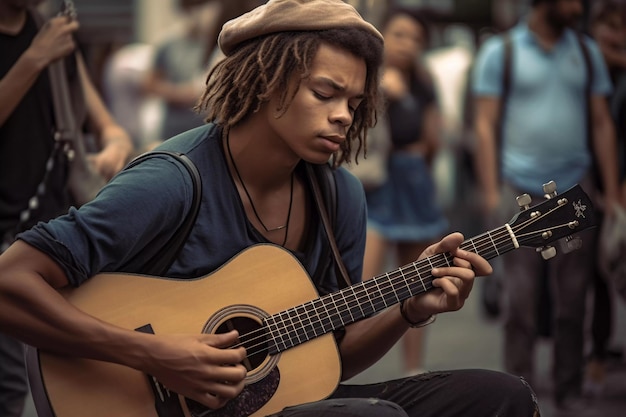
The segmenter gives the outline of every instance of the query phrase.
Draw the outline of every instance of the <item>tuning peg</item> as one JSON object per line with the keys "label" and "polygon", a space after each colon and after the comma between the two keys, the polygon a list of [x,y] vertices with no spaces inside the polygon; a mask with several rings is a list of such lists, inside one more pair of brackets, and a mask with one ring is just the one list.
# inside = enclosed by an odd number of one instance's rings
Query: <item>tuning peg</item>
{"label": "tuning peg", "polygon": [[555,181],[551,181],[543,185],[543,189],[545,198],[549,199],[557,196],[557,187]]}
{"label": "tuning peg", "polygon": [[559,240],[559,245],[563,253],[569,253],[576,250],[580,249],[582,246],[582,239],[576,235],[576,237],[572,236],[568,236]]}
{"label": "tuning peg", "polygon": [[546,260],[553,258],[557,254],[556,249],[552,246],[545,246],[547,247],[538,248],[537,251],[540,252],[543,259]]}
{"label": "tuning peg", "polygon": [[523,194],[517,197],[516,196],[516,200],[518,205],[522,210],[526,210],[530,208],[530,205],[532,201],[532,199],[529,194]]}

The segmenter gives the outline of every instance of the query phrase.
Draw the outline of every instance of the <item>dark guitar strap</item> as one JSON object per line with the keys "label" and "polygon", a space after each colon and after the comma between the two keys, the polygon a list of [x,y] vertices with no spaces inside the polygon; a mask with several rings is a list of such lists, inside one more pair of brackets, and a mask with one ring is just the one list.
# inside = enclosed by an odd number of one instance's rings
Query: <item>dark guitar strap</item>
{"label": "dark guitar strap", "polygon": [[[316,165],[305,163],[307,174],[309,177],[318,213],[328,239],[330,249],[332,253],[337,274],[343,278],[343,283],[338,277],[337,282],[340,288],[344,288],[351,285],[348,272],[343,262],[334,237],[333,226],[336,214],[337,207],[336,188],[335,179],[331,167],[327,164]],[[324,184],[325,193],[323,194],[320,183]],[[333,216],[331,221],[330,216]],[[322,260],[326,257],[321,257]]]}
{"label": "dark guitar strap", "polygon": [[145,153],[135,158],[127,165],[125,169],[129,169],[141,162],[158,155],[166,155],[175,158],[185,166],[192,180],[194,192],[192,204],[184,222],[163,248],[149,261],[143,273],[150,275],[160,276],[164,276],[176,258],[187,239],[194,225],[201,205],[202,187],[202,183],[201,176],[192,160],[183,153],[161,150],[158,150]]}

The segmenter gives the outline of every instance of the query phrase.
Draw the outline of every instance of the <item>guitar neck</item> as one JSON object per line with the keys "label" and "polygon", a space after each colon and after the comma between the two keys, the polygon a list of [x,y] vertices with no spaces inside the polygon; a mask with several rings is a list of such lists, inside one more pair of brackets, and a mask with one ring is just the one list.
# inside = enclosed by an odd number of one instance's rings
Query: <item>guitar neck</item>
{"label": "guitar neck", "polygon": [[74,141],[77,128],[73,115],[73,110],[70,97],[67,76],[64,59],[60,59],[50,65],[48,69],[50,78],[54,109],[55,113],[56,131],[62,137],[58,138],[64,140]]}
{"label": "guitar neck", "polygon": [[[48,70],[49,74],[55,114],[56,129],[57,133],[60,137],[58,139],[70,141],[76,141],[77,125],[73,113],[72,101],[70,95],[65,63],[65,59],[61,58],[49,65]],[[72,1],[64,0],[61,11],[61,14],[66,16],[73,20],[76,20],[76,10]]]}
{"label": "guitar neck", "polygon": [[[376,276],[371,279],[268,317],[265,321],[270,354],[275,354],[372,315],[404,300],[434,288],[431,282],[435,279],[431,273],[432,268],[452,266],[452,256],[446,253],[432,256],[403,266],[387,273]],[[519,246],[510,227],[506,225],[467,240],[460,245],[462,249],[479,254],[486,259],[490,259],[512,250]]]}

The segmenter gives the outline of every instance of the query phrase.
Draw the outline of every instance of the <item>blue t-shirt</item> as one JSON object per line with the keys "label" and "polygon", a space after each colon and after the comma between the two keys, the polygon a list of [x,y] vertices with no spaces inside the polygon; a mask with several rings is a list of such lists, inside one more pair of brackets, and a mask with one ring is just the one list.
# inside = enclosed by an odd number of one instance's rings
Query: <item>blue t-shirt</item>
{"label": "blue t-shirt", "polygon": [[[154,64],[155,70],[161,73],[164,79],[171,84],[178,85],[193,83],[198,79],[204,80],[207,73],[206,46],[204,42],[186,36],[169,39],[157,49]],[[192,105],[184,106],[166,101],[164,104],[166,113],[162,119],[161,134],[161,139],[167,139],[193,128],[203,125],[204,121],[202,115],[194,111]],[[202,84],[198,85],[198,97],[202,94]]]}
{"label": "blue t-shirt", "polygon": [[[191,205],[193,190],[191,178],[185,167],[171,156],[156,156],[120,173],[104,188],[94,200],[78,209],[72,208],[68,214],[46,223],[41,223],[17,237],[48,254],[63,268],[72,286],[77,286],[95,274],[102,272],[142,273],[148,260],[158,253],[184,220]],[[195,163],[201,175],[203,192],[200,210],[194,228],[179,255],[167,273],[167,277],[192,278],[203,276],[214,271],[244,249],[252,245],[269,242],[249,223],[235,185],[230,175],[221,145],[221,129],[210,124],[186,132],[165,142],[158,148],[184,153]],[[337,207],[334,233],[344,262],[353,283],[359,282],[361,277],[367,215],[363,189],[358,179],[342,167],[334,171],[337,190]],[[320,262],[329,263],[329,257],[320,258],[328,241],[315,213],[312,217],[311,233],[314,237],[303,252],[293,253],[311,276]],[[328,268],[329,272],[318,287],[320,295],[338,289],[334,268]],[[317,214],[313,204],[310,209]]]}
{"label": "blue t-shirt", "polygon": [[[542,185],[553,179],[561,189],[566,189],[581,181],[588,171],[592,163],[587,138],[585,88],[588,76],[583,54],[574,31],[568,29],[550,51],[543,48],[524,22],[511,30],[512,52],[510,89],[506,106],[501,153],[501,170],[504,179],[523,190],[536,194],[543,195]],[[499,97],[502,93],[504,58],[503,37],[495,36],[486,41],[478,54],[473,73],[472,88],[474,96],[486,96]],[[593,74],[591,90],[594,96],[610,94],[612,87],[603,58],[595,42],[586,37],[584,41],[589,51]]]}

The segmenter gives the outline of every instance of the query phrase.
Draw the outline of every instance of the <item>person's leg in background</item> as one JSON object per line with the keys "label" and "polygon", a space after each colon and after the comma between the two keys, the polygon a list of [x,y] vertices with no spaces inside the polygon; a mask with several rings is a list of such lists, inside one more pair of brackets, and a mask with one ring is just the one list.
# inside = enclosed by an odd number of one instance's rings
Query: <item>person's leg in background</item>
{"label": "person's leg in background", "polygon": [[554,323],[553,333],[554,343],[553,367],[554,385],[554,394],[557,406],[567,407],[567,402],[571,399],[575,399],[581,397],[584,362],[584,327],[587,295],[595,268],[595,248],[593,244],[597,231],[593,229],[582,231],[579,235],[582,240],[582,247],[569,253],[562,252],[549,262]]}
{"label": "person's leg in background", "polygon": [[[522,247],[502,256],[503,268],[503,304],[504,342],[504,369],[511,374],[524,377],[533,388],[537,382],[535,376],[535,347],[538,334],[537,329],[537,317],[539,298],[539,286],[543,275],[545,261],[535,249]],[[504,185],[502,189],[501,203],[498,214],[505,219],[510,219],[516,212],[515,197],[524,193],[508,185]],[[542,200],[542,196],[532,196],[535,204]]]}
{"label": "person's leg in background", "polygon": [[[418,374],[424,371],[423,368],[425,339],[426,328],[414,328],[407,331],[402,338],[402,353],[404,372],[406,376]],[[400,266],[415,262],[428,245],[419,243],[401,243],[397,245],[397,255]]]}
{"label": "person's leg in background", "polygon": [[373,228],[368,228],[367,233],[364,257],[362,279],[365,280],[372,278],[382,272],[386,263],[386,259],[389,244],[384,237]]}
{"label": "person's leg in background", "polygon": [[606,376],[606,362],[608,358],[609,345],[612,333],[613,319],[612,298],[606,280],[596,268],[592,280],[593,297],[591,311],[592,315],[591,324],[591,339],[592,339],[590,356],[586,368],[586,372],[583,390],[583,394],[590,397],[597,397],[601,395],[604,388]]}

